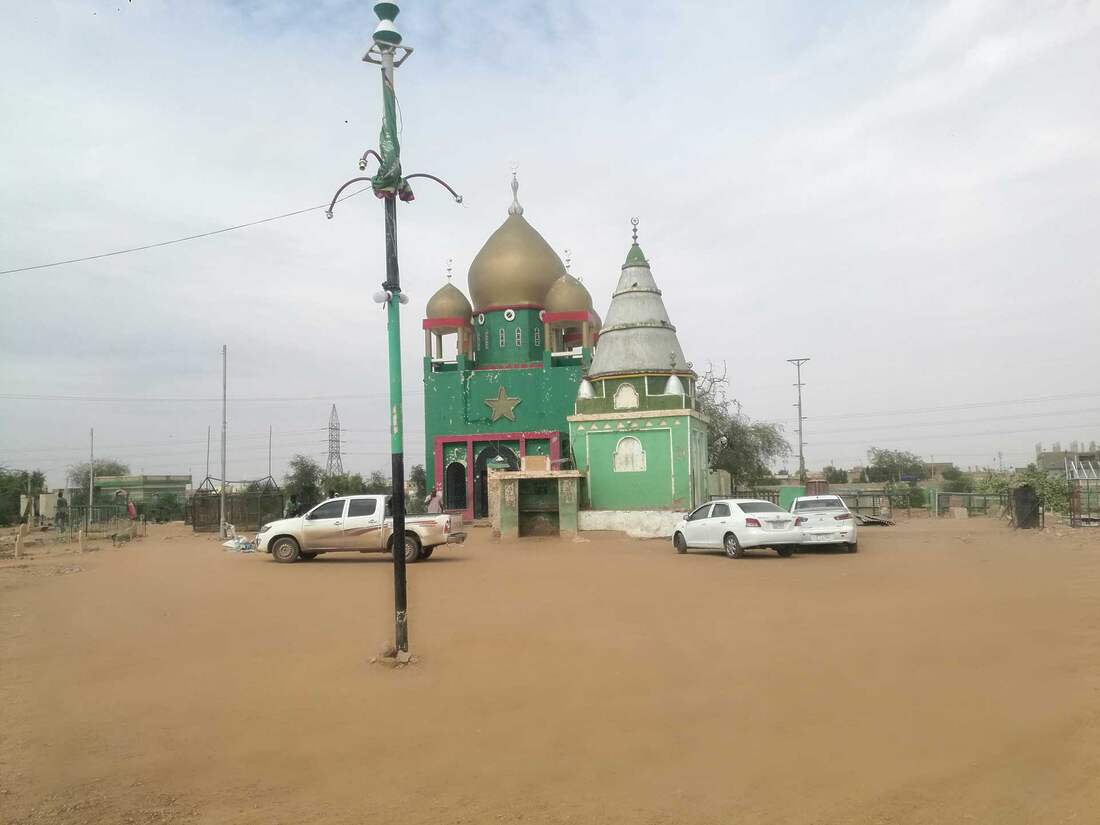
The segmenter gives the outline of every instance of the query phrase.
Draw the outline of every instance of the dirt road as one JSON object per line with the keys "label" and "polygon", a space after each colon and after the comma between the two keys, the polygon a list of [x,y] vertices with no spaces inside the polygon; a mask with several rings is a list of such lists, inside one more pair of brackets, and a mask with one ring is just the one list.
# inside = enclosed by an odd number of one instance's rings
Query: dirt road
{"label": "dirt road", "polygon": [[335,557],[284,567],[264,556],[224,553],[216,540],[165,527],[124,548],[0,561],[0,820],[6,823],[761,823],[1080,823],[1096,821],[1100,807],[1100,535],[1015,533],[995,521],[923,521],[863,531],[859,555],[815,554],[784,560],[766,552],[738,562],[713,554],[675,555],[666,544],[602,536],[586,542],[532,541],[503,545],[477,530],[468,544],[410,568],[412,646],[421,663],[396,672],[368,662],[391,633],[391,566],[379,557]]}

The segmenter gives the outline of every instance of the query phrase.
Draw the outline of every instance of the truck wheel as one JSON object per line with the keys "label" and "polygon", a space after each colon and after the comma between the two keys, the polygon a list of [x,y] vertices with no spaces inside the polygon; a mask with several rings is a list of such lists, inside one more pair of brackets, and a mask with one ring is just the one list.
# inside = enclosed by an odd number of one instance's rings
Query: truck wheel
{"label": "truck wheel", "polygon": [[300,548],[298,542],[294,539],[290,537],[283,537],[276,540],[273,544],[271,550],[272,557],[276,562],[283,563],[292,563],[297,561],[300,556]]}
{"label": "truck wheel", "polygon": [[787,546],[780,546],[776,548],[776,550],[780,557],[787,558],[793,556],[794,551],[793,547]]}
{"label": "truck wheel", "polygon": [[422,548],[420,555],[420,559],[423,560],[429,559],[431,557],[435,547],[430,547],[426,548]]}
{"label": "truck wheel", "polygon": [[734,534],[728,532],[724,539],[723,545],[726,553],[729,558],[739,559],[744,557],[744,551],[739,542]]}
{"label": "truck wheel", "polygon": [[[412,532],[405,532],[404,553],[406,563],[415,563],[421,556],[421,544],[418,535]],[[391,538],[390,547],[390,552],[393,553],[394,549],[394,543]]]}
{"label": "truck wheel", "polygon": [[682,554],[686,553],[687,549],[686,541],[682,533],[677,532],[674,536],[673,541],[674,547],[677,553]]}

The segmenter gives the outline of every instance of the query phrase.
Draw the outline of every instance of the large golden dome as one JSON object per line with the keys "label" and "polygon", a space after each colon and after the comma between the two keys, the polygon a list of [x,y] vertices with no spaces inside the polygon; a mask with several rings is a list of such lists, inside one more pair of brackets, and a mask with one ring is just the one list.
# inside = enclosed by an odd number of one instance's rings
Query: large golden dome
{"label": "large golden dome", "polygon": [[545,308],[548,313],[579,312],[590,312],[592,308],[592,301],[589,292],[579,280],[567,272],[556,281],[546,295]]}
{"label": "large golden dome", "polygon": [[489,238],[474,259],[469,270],[469,291],[478,312],[493,307],[543,306],[549,290],[565,272],[562,261],[545,240],[523,217],[523,210],[515,197],[518,186],[514,178],[512,184],[514,199],[507,219]]}
{"label": "large golden dome", "polygon": [[449,281],[428,300],[426,310],[426,318],[430,319],[453,318],[460,317],[468,320],[472,314],[472,308],[465,295]]}

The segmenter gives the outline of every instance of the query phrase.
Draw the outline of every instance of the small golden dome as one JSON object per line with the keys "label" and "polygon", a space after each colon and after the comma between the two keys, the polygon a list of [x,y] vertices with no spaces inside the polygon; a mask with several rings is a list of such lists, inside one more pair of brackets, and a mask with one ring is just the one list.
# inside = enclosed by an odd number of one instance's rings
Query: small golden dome
{"label": "small golden dome", "polygon": [[473,304],[480,311],[490,307],[544,306],[547,293],[554,284],[565,272],[562,261],[545,240],[525,219],[517,196],[518,182],[512,178],[513,200],[507,220],[490,236],[470,265],[468,284]]}
{"label": "small golden dome", "polygon": [[472,307],[465,295],[449,281],[428,300],[425,316],[429,319],[454,318],[459,317],[468,320],[472,314]]}
{"label": "small golden dome", "polygon": [[588,291],[580,281],[568,273],[557,279],[548,292],[545,299],[545,308],[548,313],[571,312],[590,312],[592,308],[591,296]]}

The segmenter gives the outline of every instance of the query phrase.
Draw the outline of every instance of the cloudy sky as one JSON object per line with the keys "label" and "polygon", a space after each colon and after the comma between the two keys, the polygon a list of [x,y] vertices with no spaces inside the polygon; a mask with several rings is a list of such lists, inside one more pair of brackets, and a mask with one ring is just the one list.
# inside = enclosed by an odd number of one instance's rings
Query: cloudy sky
{"label": "cloudy sky", "polygon": [[[411,299],[403,319],[409,463],[423,458],[420,314],[453,257],[458,285],[481,244],[506,216],[510,169],[518,167],[526,216],[557,250],[569,249],[600,310],[605,310],[629,241],[629,217],[641,218],[641,239],[686,352],[697,367],[723,362],[746,415],[794,426],[792,357],[805,356],[807,464],[860,464],[869,446],[900,448],[965,465],[1024,464],[1038,442],[1100,439],[1100,388],[1096,381],[1100,190],[1100,2],[950,2],[411,2],[397,21],[415,53],[398,72],[405,169],[441,174],[466,196],[463,208],[425,182],[400,213],[401,276]],[[0,50],[0,271],[177,238],[322,204],[356,170],[357,157],[376,141],[380,110],[378,70],[359,62],[375,22],[368,3],[331,0],[3,2]],[[298,451],[324,459],[329,408],[336,402],[345,431],[345,467],[362,473],[387,466],[384,315],[369,297],[383,277],[381,205],[366,194],[343,203],[329,222],[320,210],[192,242],[77,264],[0,276],[0,464],[44,469],[60,485],[67,465],[86,456],[89,427],[95,427],[98,454],[127,460],[134,471],[204,474],[208,425],[218,454],[222,343],[230,347],[230,478],[266,475],[268,426],[274,427],[274,474]]]}

